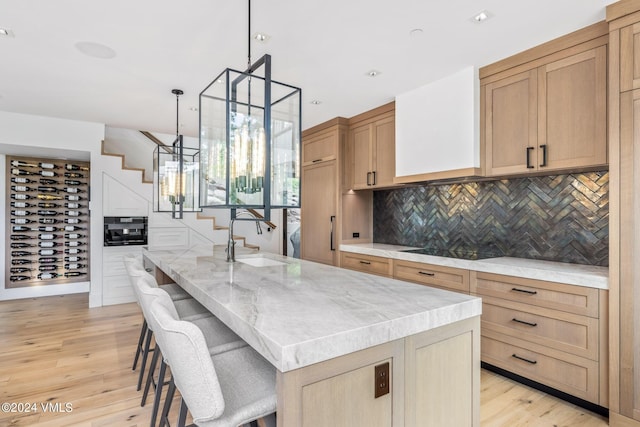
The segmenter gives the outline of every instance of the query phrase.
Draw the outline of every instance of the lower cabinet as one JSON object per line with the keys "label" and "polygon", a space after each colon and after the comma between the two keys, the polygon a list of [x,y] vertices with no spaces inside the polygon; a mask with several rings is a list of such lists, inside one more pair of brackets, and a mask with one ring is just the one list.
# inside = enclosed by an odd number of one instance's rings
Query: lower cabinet
{"label": "lower cabinet", "polygon": [[469,293],[469,271],[462,269],[401,260],[393,260],[393,277],[397,279],[404,280],[435,287],[465,293]]}
{"label": "lower cabinet", "polygon": [[354,270],[378,275],[387,277],[391,277],[393,272],[392,259],[382,257],[346,252],[341,252],[341,267]]}
{"label": "lower cabinet", "polygon": [[481,357],[482,361],[590,402],[604,407],[608,406],[607,319],[607,292],[592,288],[478,272],[471,272],[470,292],[483,298]]}
{"label": "lower cabinet", "polygon": [[[480,385],[479,332],[479,318],[475,317],[407,337],[285,373],[277,372],[278,401],[286,402],[286,411],[277,411],[277,425],[285,427],[390,427],[395,426],[418,427],[479,427]],[[379,389],[388,387],[388,392],[376,393]]]}
{"label": "lower cabinet", "polygon": [[124,257],[129,254],[142,257],[142,246],[122,246],[118,247],[103,247],[103,305],[112,305],[137,301],[123,262]]}

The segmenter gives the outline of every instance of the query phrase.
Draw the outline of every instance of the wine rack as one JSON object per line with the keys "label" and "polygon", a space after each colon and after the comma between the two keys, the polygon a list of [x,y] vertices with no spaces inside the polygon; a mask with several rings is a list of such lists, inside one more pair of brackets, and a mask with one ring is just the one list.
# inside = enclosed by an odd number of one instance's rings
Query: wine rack
{"label": "wine rack", "polygon": [[90,180],[89,163],[76,161],[6,156],[6,181],[7,193],[6,212],[6,272],[5,283],[7,288],[89,281],[89,216]]}

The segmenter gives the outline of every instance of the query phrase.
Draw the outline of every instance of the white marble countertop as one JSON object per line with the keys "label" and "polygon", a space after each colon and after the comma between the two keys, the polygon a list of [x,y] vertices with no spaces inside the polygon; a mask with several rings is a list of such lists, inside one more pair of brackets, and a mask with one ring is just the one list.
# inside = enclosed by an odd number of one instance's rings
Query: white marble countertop
{"label": "white marble countertop", "polygon": [[236,255],[238,260],[254,258],[258,263],[279,265],[256,267],[242,262],[226,263],[224,247],[197,246],[187,250],[144,250],[143,254],[219,318],[282,372],[292,370],[476,316],[481,315],[482,306],[479,298],[344,269],[267,253]]}
{"label": "white marble countertop", "polygon": [[512,276],[549,281],[608,290],[608,268],[603,267],[509,257],[491,258],[476,261],[410,253],[400,251],[411,249],[418,249],[413,247],[401,246],[373,243],[365,243],[361,244],[347,244],[339,246],[341,251],[356,253],[431,264]]}

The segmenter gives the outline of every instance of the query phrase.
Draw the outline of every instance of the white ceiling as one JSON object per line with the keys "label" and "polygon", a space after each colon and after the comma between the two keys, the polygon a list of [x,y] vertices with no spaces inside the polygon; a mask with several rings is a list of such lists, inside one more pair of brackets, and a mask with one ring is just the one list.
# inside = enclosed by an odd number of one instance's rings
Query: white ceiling
{"label": "white ceiling", "polygon": [[[197,136],[198,113],[188,109],[197,106],[199,92],[225,68],[245,69],[247,61],[247,0],[27,0],[0,0],[0,28],[10,29],[14,37],[0,37],[0,110],[104,123],[111,126],[169,133],[175,133],[175,96],[170,92],[173,87],[182,89],[180,117],[185,135]],[[392,100],[396,95],[438,79],[470,65],[483,66],[528,48],[604,19],[606,6],[610,0],[252,0],[252,33],[263,32],[272,37],[265,43],[252,42],[252,56],[254,60],[266,53],[273,55],[273,79],[303,88],[303,129],[337,116],[349,117]],[[117,53],[111,60],[86,56],[74,47],[79,41],[105,44]],[[472,16],[485,8],[494,16],[480,25],[470,20]],[[411,37],[408,32],[417,28],[423,29],[422,37]],[[377,78],[367,77],[367,72],[374,69],[382,72]],[[316,99],[322,101],[318,106],[309,103]]]}

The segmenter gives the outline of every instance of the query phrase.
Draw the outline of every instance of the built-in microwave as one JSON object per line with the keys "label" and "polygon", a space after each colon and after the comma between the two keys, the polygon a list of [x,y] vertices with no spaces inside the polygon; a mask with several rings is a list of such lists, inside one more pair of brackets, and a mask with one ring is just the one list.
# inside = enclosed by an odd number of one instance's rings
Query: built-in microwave
{"label": "built-in microwave", "polygon": [[104,217],[104,246],[147,245],[147,227],[148,217]]}

